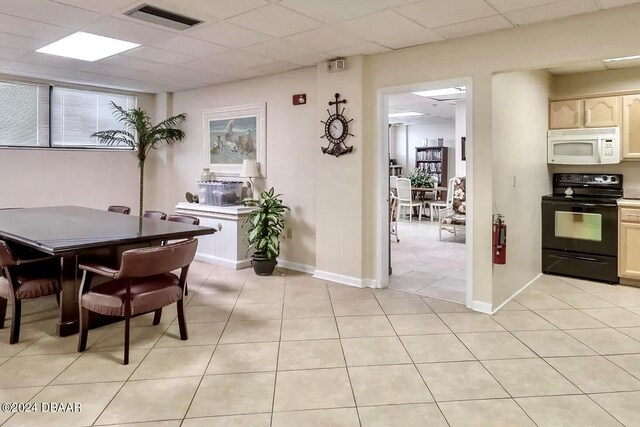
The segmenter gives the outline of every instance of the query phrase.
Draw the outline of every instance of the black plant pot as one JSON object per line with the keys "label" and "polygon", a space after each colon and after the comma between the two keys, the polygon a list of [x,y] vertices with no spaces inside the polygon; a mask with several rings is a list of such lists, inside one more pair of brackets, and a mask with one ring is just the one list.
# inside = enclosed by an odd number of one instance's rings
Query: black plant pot
{"label": "black plant pot", "polygon": [[277,264],[277,259],[269,260],[266,258],[253,256],[251,263],[253,268],[256,275],[261,276],[270,276],[273,272]]}

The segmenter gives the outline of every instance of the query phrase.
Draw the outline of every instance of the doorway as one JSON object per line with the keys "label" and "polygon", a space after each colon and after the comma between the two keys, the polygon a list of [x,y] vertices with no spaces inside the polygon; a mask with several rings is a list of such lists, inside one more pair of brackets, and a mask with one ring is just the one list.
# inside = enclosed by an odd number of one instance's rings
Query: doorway
{"label": "doorway", "polygon": [[379,127],[378,150],[381,160],[378,166],[378,180],[380,193],[379,278],[379,283],[384,287],[464,304],[470,306],[472,301],[471,234],[470,218],[472,214],[471,203],[471,78],[459,79],[381,89],[378,93],[378,115]]}

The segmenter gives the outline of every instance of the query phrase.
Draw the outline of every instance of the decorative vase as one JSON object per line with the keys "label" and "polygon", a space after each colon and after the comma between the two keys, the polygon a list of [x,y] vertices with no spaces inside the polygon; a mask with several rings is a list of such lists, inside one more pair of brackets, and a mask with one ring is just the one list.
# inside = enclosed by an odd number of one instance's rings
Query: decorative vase
{"label": "decorative vase", "polygon": [[211,180],[211,175],[210,168],[203,168],[203,170],[200,177],[200,181],[202,182],[206,182]]}

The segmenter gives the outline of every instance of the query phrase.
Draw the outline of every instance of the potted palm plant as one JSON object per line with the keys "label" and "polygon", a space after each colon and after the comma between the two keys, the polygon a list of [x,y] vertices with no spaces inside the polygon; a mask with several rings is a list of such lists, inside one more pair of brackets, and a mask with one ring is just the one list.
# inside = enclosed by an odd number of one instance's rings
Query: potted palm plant
{"label": "potted palm plant", "polygon": [[277,260],[280,250],[280,239],[284,230],[284,214],[289,208],[283,204],[279,194],[275,194],[274,187],[267,191],[263,191],[260,195],[259,199],[245,199],[243,202],[245,206],[256,208],[249,215],[244,223],[250,225],[246,234],[250,250],[252,247],[255,251],[252,257],[252,266],[256,274],[260,276],[267,276],[272,274],[277,264]]}
{"label": "potted palm plant", "polygon": [[111,108],[116,119],[125,124],[125,129],[97,131],[90,136],[95,137],[102,143],[111,146],[128,146],[134,149],[138,158],[139,174],[139,215],[142,216],[143,212],[144,168],[145,162],[150,150],[156,148],[163,143],[169,144],[181,140],[185,137],[185,133],[176,127],[185,120],[186,114],[182,113],[166,119],[153,126],[148,114],[140,108],[126,110],[111,101]]}

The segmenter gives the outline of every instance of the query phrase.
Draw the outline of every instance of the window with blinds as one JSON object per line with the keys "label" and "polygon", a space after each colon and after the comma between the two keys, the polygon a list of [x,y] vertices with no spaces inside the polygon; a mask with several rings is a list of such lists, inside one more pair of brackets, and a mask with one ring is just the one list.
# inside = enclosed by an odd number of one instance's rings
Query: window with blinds
{"label": "window with blinds", "polygon": [[45,85],[29,84],[6,82],[0,82],[0,146],[27,147],[49,146],[49,87]]}
{"label": "window with blinds", "polygon": [[97,138],[91,138],[92,134],[97,131],[115,129],[126,130],[126,125],[115,118],[111,107],[111,101],[127,110],[136,107],[136,97],[134,96],[97,92],[65,88],[53,87],[51,94],[51,147],[115,148],[128,149],[128,146],[108,146],[101,144]]}

